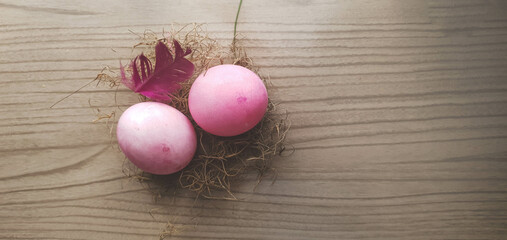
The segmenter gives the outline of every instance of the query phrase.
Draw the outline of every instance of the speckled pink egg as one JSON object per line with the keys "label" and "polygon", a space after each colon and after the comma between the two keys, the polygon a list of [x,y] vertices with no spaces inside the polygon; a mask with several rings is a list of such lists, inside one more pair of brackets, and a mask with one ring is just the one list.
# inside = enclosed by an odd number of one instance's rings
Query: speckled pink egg
{"label": "speckled pink egg", "polygon": [[142,102],[134,105],[128,108],[122,115],[119,120],[117,127],[117,136],[119,147],[130,161],[142,170],[150,173],[162,175],[174,173],[185,167],[192,159],[196,149],[196,135],[193,126],[187,117],[174,108],[162,103],[152,102]]}
{"label": "speckled pink egg", "polygon": [[266,87],[258,75],[246,68],[235,65],[220,65],[211,68],[197,78],[191,88],[189,95],[189,107],[192,117],[199,126],[209,133],[220,136],[233,136],[241,134],[253,128],[264,117],[268,103],[268,97]]}

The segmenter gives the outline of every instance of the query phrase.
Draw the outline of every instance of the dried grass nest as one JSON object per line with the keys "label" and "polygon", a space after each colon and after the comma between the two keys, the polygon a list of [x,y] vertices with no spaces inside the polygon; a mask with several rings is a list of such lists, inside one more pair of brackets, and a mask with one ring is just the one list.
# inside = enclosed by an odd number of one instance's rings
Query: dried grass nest
{"label": "dried grass nest", "polygon": [[[274,170],[271,166],[272,160],[286,151],[286,135],[290,127],[290,123],[287,118],[287,113],[277,108],[276,104],[270,98],[265,116],[258,125],[246,133],[232,137],[222,137],[213,135],[206,132],[195,123],[189,111],[188,104],[188,97],[190,88],[193,82],[199,74],[211,67],[226,63],[239,65],[247,68],[259,74],[259,70],[234,38],[231,48],[224,48],[215,40],[209,36],[203,25],[195,24],[189,24],[175,31],[173,26],[169,33],[163,33],[162,37],[151,31],[146,31],[140,36],[140,42],[132,48],[141,50],[154,63],[154,47],[157,42],[171,43],[173,39],[178,40],[182,46],[192,49],[192,53],[187,57],[195,66],[195,71],[190,80],[183,83],[181,89],[172,96],[172,101],[168,104],[177,109],[189,118],[195,129],[198,140],[197,150],[190,164],[179,172],[169,175],[155,175],[141,171],[125,159],[123,166],[123,171],[128,177],[139,180],[158,196],[162,196],[164,192],[180,188],[187,189],[195,193],[197,197],[237,200],[231,190],[231,183],[238,179],[242,173],[251,172],[257,172],[257,184],[266,173]],[[97,77],[98,82],[106,82],[111,87],[118,87],[120,83],[119,76],[113,76],[102,72]],[[268,89],[268,93],[272,92],[272,86],[266,77],[259,75]],[[150,101],[146,97],[140,96],[140,101]],[[108,118],[112,115],[99,116],[100,119]]]}

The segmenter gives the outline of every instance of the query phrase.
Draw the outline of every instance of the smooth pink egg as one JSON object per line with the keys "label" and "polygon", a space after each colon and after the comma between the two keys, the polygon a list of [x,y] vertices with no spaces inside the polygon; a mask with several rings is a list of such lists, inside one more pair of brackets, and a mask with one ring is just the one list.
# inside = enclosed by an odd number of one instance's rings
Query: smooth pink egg
{"label": "smooth pink egg", "polygon": [[128,108],[122,115],[119,120],[117,127],[117,137],[120,148],[129,160],[135,165],[142,170],[150,173],[162,175],[169,174],[176,172],[187,166],[193,157],[196,150],[196,135],[193,126],[187,117],[176,109],[165,104],[156,102],[142,102],[134,105]]}
{"label": "smooth pink egg", "polygon": [[220,136],[233,136],[241,134],[253,128],[264,117],[268,103],[268,97],[266,88],[264,84],[257,74],[246,68],[235,65],[219,65],[209,69],[198,77],[192,85],[189,95],[189,107],[192,117],[199,126],[209,133]]}

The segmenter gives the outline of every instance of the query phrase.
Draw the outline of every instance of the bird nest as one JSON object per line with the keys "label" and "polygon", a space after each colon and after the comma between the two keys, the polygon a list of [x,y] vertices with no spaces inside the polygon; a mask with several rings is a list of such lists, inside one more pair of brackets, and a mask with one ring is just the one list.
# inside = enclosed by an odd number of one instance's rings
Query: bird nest
{"label": "bird nest", "polygon": [[[141,50],[154,63],[155,55],[154,47],[160,41],[167,44],[175,40],[179,41],[184,48],[189,48],[193,51],[187,58],[194,64],[196,70],[193,75],[188,81],[181,83],[181,89],[174,93],[169,105],[177,109],[189,118],[195,129],[198,141],[196,153],[188,165],[179,172],[168,175],[155,175],[141,171],[126,159],[123,165],[123,172],[131,178],[136,179],[147,185],[149,189],[159,196],[171,189],[188,189],[199,197],[215,199],[236,199],[231,190],[231,184],[240,179],[241,174],[256,172],[258,184],[265,174],[274,170],[271,166],[272,161],[286,150],[285,139],[290,126],[286,113],[278,109],[277,105],[270,97],[266,113],[260,123],[246,133],[231,137],[222,137],[210,134],[197,125],[190,114],[188,104],[189,91],[193,82],[199,74],[214,66],[222,64],[236,64],[247,68],[257,73],[265,83],[268,93],[272,93],[272,86],[267,78],[259,74],[259,69],[247,55],[245,51],[234,38],[231,47],[223,47],[214,39],[210,37],[202,25],[191,24],[177,30],[172,29],[169,33],[158,34],[148,31],[139,36],[141,41],[132,48]],[[121,77],[103,72],[97,75],[97,81],[108,83],[110,87],[119,87]],[[150,101],[146,97],[140,96],[140,101]],[[105,116],[99,116],[99,119],[109,118]]]}

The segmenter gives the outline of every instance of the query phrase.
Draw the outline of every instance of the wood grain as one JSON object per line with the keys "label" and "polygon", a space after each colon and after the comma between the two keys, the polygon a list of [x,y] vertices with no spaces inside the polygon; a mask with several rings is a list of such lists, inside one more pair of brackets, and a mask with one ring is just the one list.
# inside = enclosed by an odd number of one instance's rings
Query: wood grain
{"label": "wood grain", "polygon": [[[103,86],[90,86],[50,109],[53,103],[90,81],[106,65],[114,66],[131,56],[130,47],[137,42],[137,36],[129,32],[141,33],[146,29],[160,32],[173,24],[205,23],[209,33],[226,45],[231,39],[237,1],[114,1],[0,0],[0,239],[156,239],[169,221],[178,227],[170,239],[504,239],[507,234],[507,17],[507,4],[501,0],[426,1],[420,0],[244,1],[238,29],[249,54],[271,79],[276,89],[271,95],[289,111],[293,126],[288,138],[296,150],[291,156],[278,159],[275,164],[278,173],[276,182],[265,180],[254,190],[256,175],[249,175],[233,189],[240,201],[198,200],[184,192],[155,201],[140,183],[126,179],[121,171],[124,157],[111,142],[105,125],[92,123],[96,116],[88,104],[105,110],[114,110],[114,92]],[[122,88],[116,97],[124,108],[137,101],[136,95]]]}

